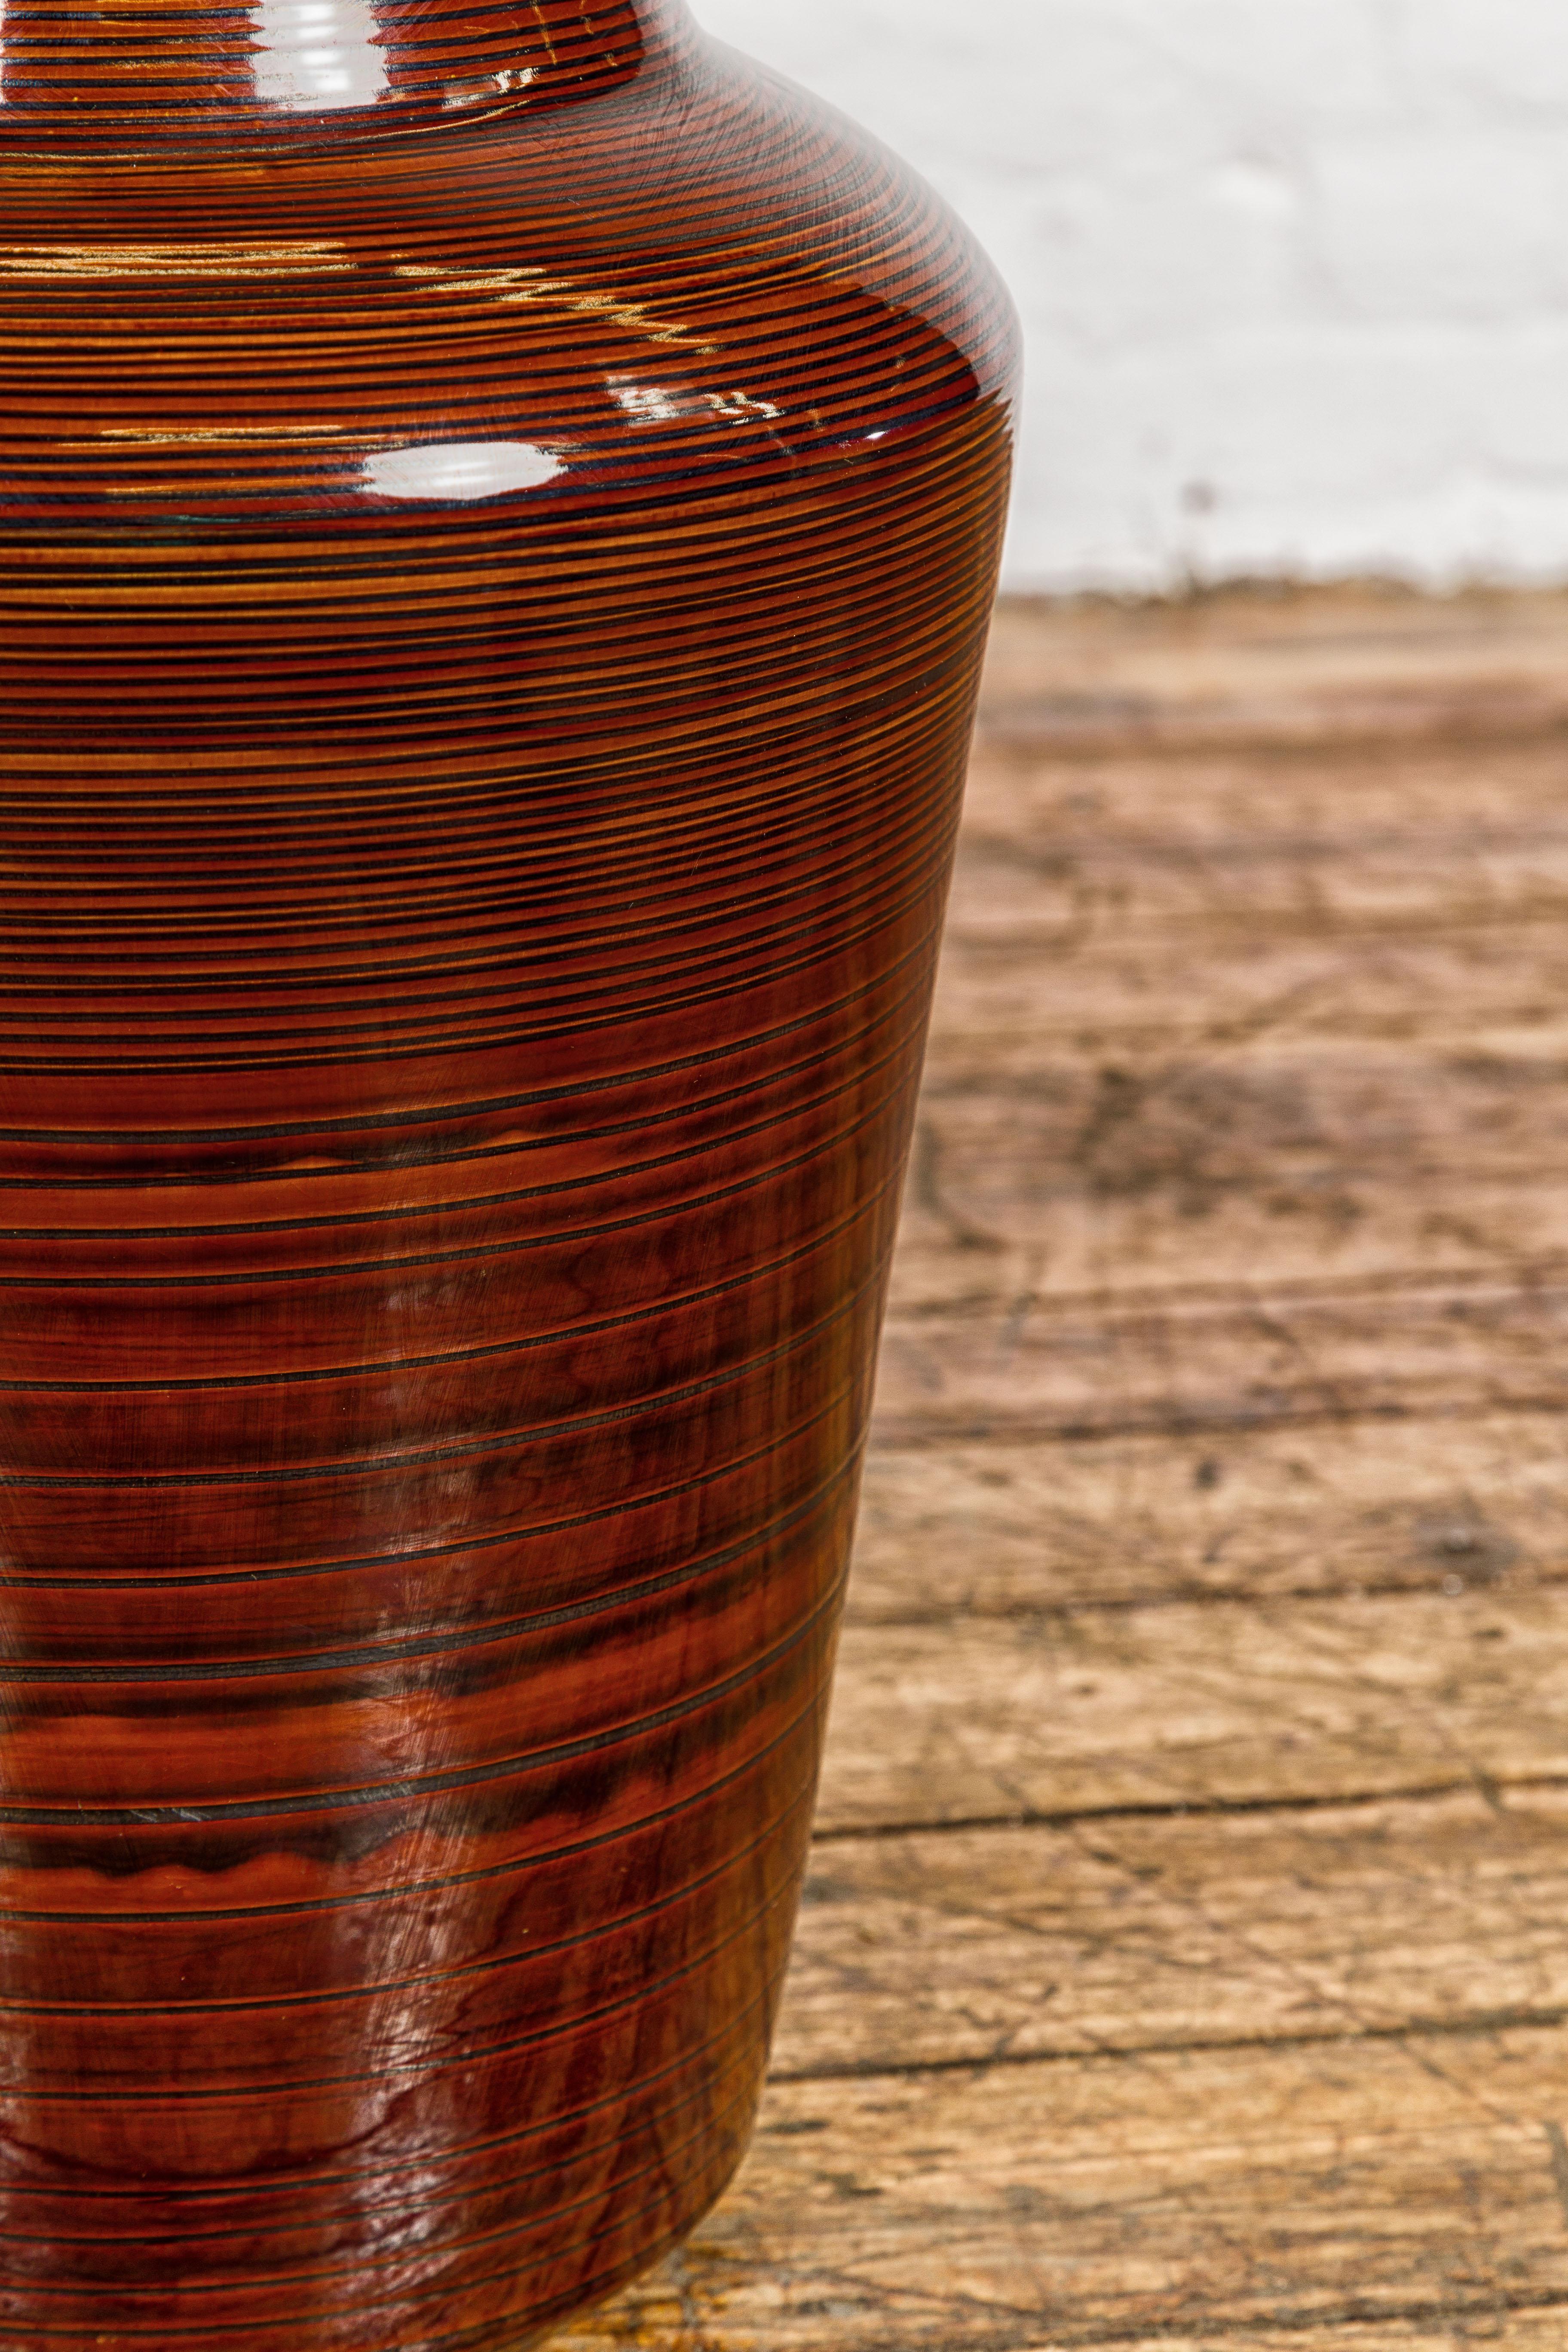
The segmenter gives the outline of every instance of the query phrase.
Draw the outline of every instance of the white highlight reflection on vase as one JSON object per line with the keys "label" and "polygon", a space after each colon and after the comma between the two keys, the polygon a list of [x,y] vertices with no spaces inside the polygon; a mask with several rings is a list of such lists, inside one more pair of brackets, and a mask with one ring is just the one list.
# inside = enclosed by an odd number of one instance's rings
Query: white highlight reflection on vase
{"label": "white highlight reflection on vase", "polygon": [[378,20],[371,0],[257,0],[252,22],[258,46],[252,60],[257,98],[291,112],[314,111],[372,105],[388,89],[386,52],[377,40]]}
{"label": "white highlight reflection on vase", "polygon": [[363,459],[361,476],[362,488],[374,494],[398,499],[475,500],[542,486],[565,471],[563,460],[550,450],[523,441],[500,441],[414,445],[376,453]]}

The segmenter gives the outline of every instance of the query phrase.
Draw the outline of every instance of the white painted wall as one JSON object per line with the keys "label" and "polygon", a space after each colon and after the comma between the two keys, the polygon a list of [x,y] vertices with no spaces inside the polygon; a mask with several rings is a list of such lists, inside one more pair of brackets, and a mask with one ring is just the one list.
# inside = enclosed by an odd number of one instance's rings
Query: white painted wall
{"label": "white painted wall", "polygon": [[1568,579],[1568,10],[1562,0],[692,0],[708,29],[785,69],[867,122],[926,173],[975,227],[1012,283],[1027,327],[1030,378],[1009,577],[1014,587],[1169,588],[1193,577],[1385,573],[1440,585],[1466,577]]}

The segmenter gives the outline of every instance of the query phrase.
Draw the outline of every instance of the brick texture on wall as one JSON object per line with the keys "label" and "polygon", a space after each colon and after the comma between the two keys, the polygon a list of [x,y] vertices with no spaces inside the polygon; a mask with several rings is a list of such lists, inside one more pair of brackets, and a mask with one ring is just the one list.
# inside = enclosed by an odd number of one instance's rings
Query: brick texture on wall
{"label": "brick texture on wall", "polygon": [[937,184],[979,232],[1012,283],[1027,331],[1030,377],[1008,578],[1015,588],[1165,590],[1196,579],[1381,573],[1440,586],[1470,578],[1568,580],[1568,15],[1560,0],[693,0],[707,28],[816,89],[881,134]]}

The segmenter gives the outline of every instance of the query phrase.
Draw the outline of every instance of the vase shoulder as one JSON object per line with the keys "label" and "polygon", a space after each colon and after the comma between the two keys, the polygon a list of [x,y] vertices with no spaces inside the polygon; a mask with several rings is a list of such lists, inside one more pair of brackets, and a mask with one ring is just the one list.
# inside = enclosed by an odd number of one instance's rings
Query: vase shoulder
{"label": "vase shoulder", "polygon": [[1005,290],[963,227],[916,175],[830,110],[661,13],[635,18],[637,69],[577,105],[514,108],[407,137],[264,140],[204,153],[159,150],[138,158],[6,150],[13,129],[0,107],[0,376],[15,387],[0,433],[11,459],[0,553],[38,546],[100,569],[106,531],[132,571],[203,562],[215,543],[272,541],[312,525],[383,534],[414,506],[510,532],[548,531],[586,510],[690,502],[700,485],[761,501],[816,474],[835,491],[961,411],[1007,412],[1016,366],[1016,325]]}
{"label": "vase shoulder", "polygon": [[366,138],[411,133],[468,119],[540,113],[605,94],[665,61],[691,32],[681,0],[251,0],[217,11],[193,0],[118,0],[89,11],[63,0],[11,0],[0,22],[0,152],[198,158],[226,148],[362,144]]}
{"label": "vase shoulder", "polygon": [[[0,320],[16,294],[66,278],[81,306],[136,310],[146,324],[182,289],[196,312],[237,290],[242,312],[260,301],[260,283],[291,278],[324,328],[381,266],[458,295],[482,273],[515,269],[548,282],[560,266],[617,270],[622,283],[584,284],[573,319],[579,341],[592,342],[590,302],[621,330],[639,277],[677,299],[696,283],[764,301],[783,273],[848,283],[916,311],[929,308],[975,363],[982,394],[1006,390],[1016,369],[1016,326],[1005,293],[980,250],[926,185],[864,131],[786,81],[700,32],[683,0],[251,0],[219,12],[188,0],[120,0],[86,11],[68,0],[11,0],[0,13]],[[531,323],[552,307],[542,288]]]}

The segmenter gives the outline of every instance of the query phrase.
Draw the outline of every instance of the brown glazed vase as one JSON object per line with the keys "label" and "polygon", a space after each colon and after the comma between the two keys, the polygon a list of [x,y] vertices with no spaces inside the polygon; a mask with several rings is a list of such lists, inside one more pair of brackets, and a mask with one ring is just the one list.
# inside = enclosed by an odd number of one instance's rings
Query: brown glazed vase
{"label": "brown glazed vase", "polygon": [[521,2346],[670,2246],[720,2191],[742,2151],[763,2072],[806,1839],[880,1312],[1004,510],[1014,326],[995,279],[930,192],[837,118],[702,39],[677,0],[11,0],[0,23],[0,740],[4,759],[0,1919],[0,2352],[378,2352]]}

